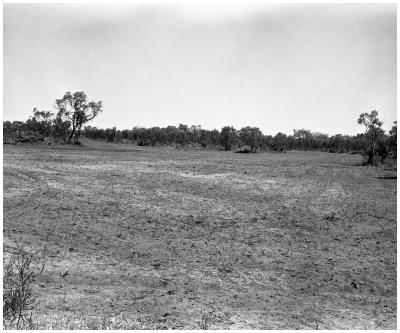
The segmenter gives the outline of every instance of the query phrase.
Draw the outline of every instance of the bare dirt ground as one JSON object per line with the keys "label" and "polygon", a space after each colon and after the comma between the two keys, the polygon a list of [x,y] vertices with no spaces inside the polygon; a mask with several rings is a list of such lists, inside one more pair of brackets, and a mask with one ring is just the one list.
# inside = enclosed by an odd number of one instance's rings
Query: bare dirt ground
{"label": "bare dirt ground", "polygon": [[207,327],[211,329],[396,329],[396,180],[378,177],[397,175],[394,169],[355,166],[362,160],[359,155],[306,152],[235,154],[231,152],[193,151],[87,142],[87,147],[4,146],[3,220],[4,250],[6,257],[20,245],[35,253],[37,267],[45,266],[34,292],[38,297],[34,316],[40,328],[158,328],[197,329]]}

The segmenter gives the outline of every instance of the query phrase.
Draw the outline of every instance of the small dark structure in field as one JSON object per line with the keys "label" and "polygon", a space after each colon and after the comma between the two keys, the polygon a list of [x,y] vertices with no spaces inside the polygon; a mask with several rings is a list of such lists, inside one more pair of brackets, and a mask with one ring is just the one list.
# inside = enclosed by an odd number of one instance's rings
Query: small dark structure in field
{"label": "small dark structure in field", "polygon": [[244,147],[240,147],[237,151],[234,152],[237,153],[251,153],[253,152],[251,148],[249,147],[251,146],[242,146]]}

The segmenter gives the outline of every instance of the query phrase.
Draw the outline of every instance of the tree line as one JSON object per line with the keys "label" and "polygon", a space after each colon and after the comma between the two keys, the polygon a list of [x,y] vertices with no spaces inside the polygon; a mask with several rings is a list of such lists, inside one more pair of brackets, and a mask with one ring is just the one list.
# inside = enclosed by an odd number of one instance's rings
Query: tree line
{"label": "tree line", "polygon": [[383,123],[379,120],[377,110],[361,114],[358,120],[358,124],[365,126],[365,132],[353,136],[337,134],[329,136],[328,134],[302,129],[293,130],[293,134],[289,135],[280,132],[273,136],[263,133],[259,128],[247,126],[237,130],[232,126],[226,126],[219,130],[215,129],[211,130],[202,129],[200,125],[194,125],[190,126],[183,124],[176,126],[143,128],[135,127],[131,129],[117,130],[116,127],[103,129],[91,126],[83,126],[102,112],[102,102],[88,102],[86,94],[82,92],[71,93],[67,91],[62,98],[56,100],[55,105],[57,112],[43,111],[34,108],[32,116],[25,122],[13,121],[3,121],[3,142],[9,142],[24,134],[23,138],[38,137],[49,137],[57,141],[77,144],[81,135],[92,140],[104,140],[108,142],[120,142],[131,143],[143,146],[170,145],[183,147],[198,146],[205,148],[229,151],[238,149],[242,152],[273,151],[301,150],[306,151],[316,150],[332,152],[359,152],[367,156],[369,162],[372,162],[373,156],[378,155],[385,158],[390,152],[396,158],[397,144],[397,122],[394,122],[392,129],[387,133],[381,128]]}
{"label": "tree line", "polygon": [[240,129],[236,129],[231,126],[225,126],[220,131],[216,129],[212,130],[202,129],[200,125],[194,125],[190,126],[182,124],[178,126],[156,127],[147,128],[135,127],[131,129],[118,130],[114,127],[104,129],[90,126],[86,126],[82,134],[87,138],[94,140],[104,140],[108,142],[131,142],[141,146],[170,145],[175,145],[183,147],[191,145],[197,145],[204,148],[219,149],[228,151],[237,149],[244,146],[248,147],[249,152],[264,151],[313,150],[319,150],[335,152],[339,152],[360,151],[365,147],[367,138],[365,134],[358,134],[355,136],[343,135],[339,134],[331,136],[319,132],[315,133],[305,129],[294,130],[293,135],[289,135],[279,132],[275,136],[263,134],[259,128],[255,127],[244,127]]}

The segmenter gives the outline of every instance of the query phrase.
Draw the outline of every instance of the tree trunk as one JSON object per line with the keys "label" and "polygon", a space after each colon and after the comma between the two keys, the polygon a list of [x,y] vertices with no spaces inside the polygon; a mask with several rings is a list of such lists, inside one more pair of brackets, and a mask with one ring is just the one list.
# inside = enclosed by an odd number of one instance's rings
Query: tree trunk
{"label": "tree trunk", "polygon": [[67,140],[67,143],[71,143],[71,141],[75,134],[76,129],[74,125],[73,124],[73,128]]}
{"label": "tree trunk", "polygon": [[78,126],[76,132],[75,130],[74,140],[74,144],[78,144],[79,143],[79,139],[81,131],[81,126]]}
{"label": "tree trunk", "polygon": [[373,134],[372,135],[372,155],[376,154],[375,153],[375,149],[374,144],[375,144]]}
{"label": "tree trunk", "polygon": [[373,165],[374,151],[372,148],[368,153],[368,158],[367,165]]}

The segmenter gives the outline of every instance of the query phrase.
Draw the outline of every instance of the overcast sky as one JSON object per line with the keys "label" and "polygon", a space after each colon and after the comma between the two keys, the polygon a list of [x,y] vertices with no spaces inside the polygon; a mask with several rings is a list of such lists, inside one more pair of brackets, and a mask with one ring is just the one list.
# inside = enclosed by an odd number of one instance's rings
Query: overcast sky
{"label": "overcast sky", "polygon": [[73,4],[69,5],[45,4],[4,4],[4,102],[3,120],[25,120],[31,115],[33,107],[46,110],[54,110],[54,99],[62,97],[66,91],[84,91],[91,100],[103,100],[104,111],[91,125],[101,127],[131,128],[138,125],[146,127],[185,124],[198,124],[207,129],[220,128],[225,125],[232,125],[238,129],[247,125],[259,127],[265,134],[275,134],[279,131],[292,135],[294,129],[304,128],[327,133],[355,134],[364,131],[357,123],[358,114],[376,109],[385,123],[384,128],[389,130],[396,119],[396,5],[350,4],[253,5],[216,6],[208,5],[151,5]]}

